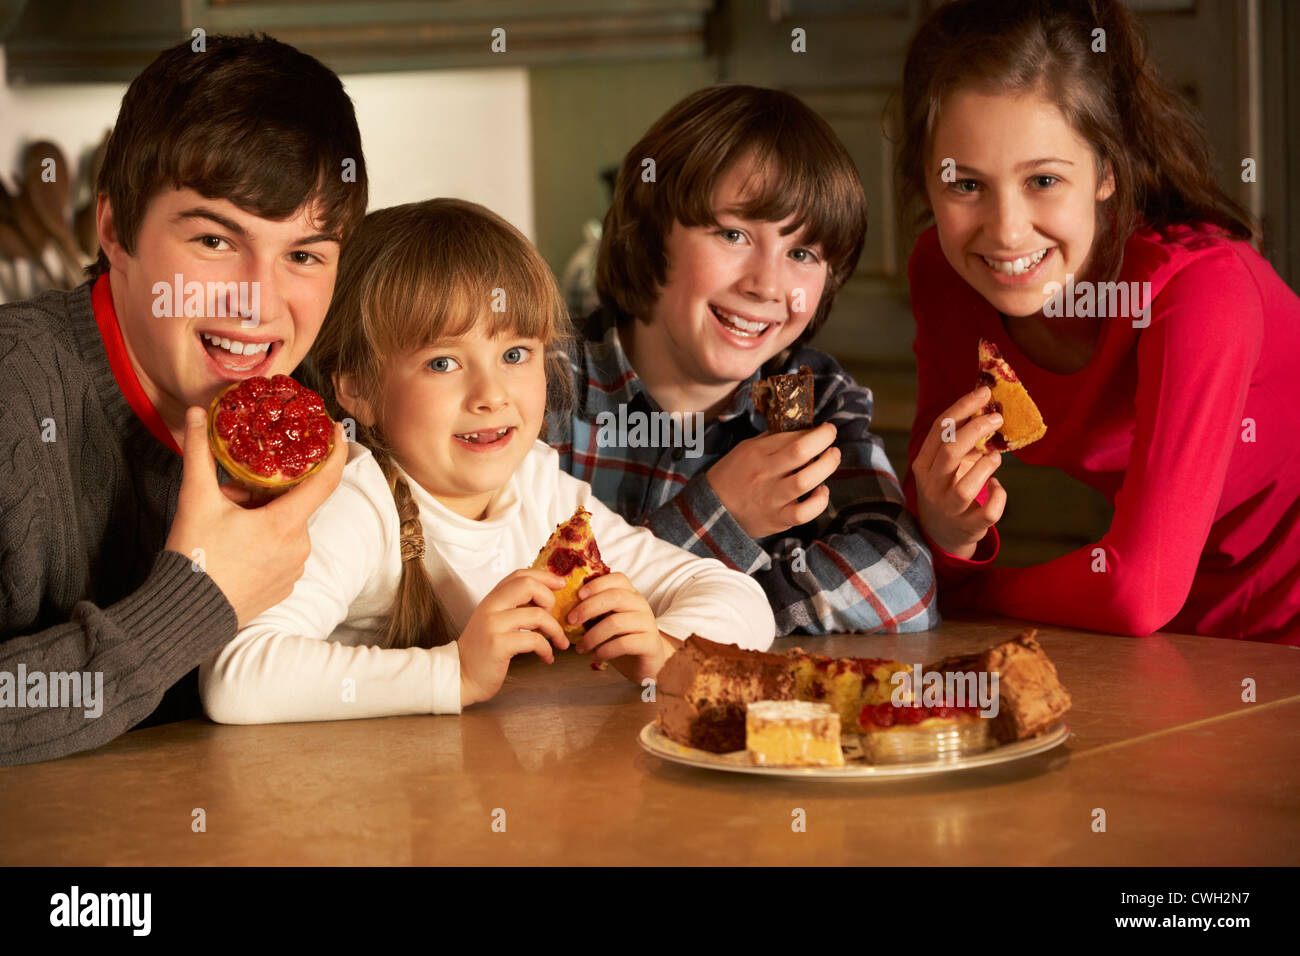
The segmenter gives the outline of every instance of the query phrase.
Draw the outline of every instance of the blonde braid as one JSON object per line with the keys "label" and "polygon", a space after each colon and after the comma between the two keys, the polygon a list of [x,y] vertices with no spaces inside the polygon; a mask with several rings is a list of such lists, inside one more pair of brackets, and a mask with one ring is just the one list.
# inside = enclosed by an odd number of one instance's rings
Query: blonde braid
{"label": "blonde braid", "polygon": [[387,481],[397,508],[400,525],[401,578],[386,630],[384,647],[397,648],[416,646],[428,648],[443,645],[455,639],[457,635],[444,608],[434,592],[428,571],[423,562],[426,551],[426,544],[419,516],[419,509],[406,479],[402,477],[386,444],[376,429],[366,429],[362,426],[364,439]]}
{"label": "blonde braid", "polygon": [[419,510],[406,480],[395,473],[395,468],[392,475],[387,474],[397,507],[400,523],[400,538],[401,560],[403,564],[413,560],[420,561],[425,557],[426,545],[419,517]]}

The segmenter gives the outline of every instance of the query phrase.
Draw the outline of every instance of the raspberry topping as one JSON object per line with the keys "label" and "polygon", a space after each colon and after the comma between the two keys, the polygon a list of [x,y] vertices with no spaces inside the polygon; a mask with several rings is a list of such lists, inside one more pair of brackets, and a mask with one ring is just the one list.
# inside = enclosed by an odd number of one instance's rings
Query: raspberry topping
{"label": "raspberry topping", "polygon": [[584,564],[583,553],[571,548],[559,548],[548,557],[547,564],[548,570],[562,577],[566,577],[575,568]]}
{"label": "raspberry topping", "polygon": [[261,478],[272,479],[278,476],[291,480],[303,475],[327,456],[334,427],[319,396],[286,375],[277,375],[271,379],[250,378],[228,389],[218,399],[213,425],[214,433],[226,447],[218,449],[234,464]]}

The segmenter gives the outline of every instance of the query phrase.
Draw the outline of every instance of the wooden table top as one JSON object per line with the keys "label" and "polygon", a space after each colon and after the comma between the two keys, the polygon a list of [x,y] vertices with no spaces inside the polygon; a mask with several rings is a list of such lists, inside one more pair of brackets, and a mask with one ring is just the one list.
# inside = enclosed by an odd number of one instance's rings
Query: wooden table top
{"label": "wooden table top", "polygon": [[[0,864],[125,865],[718,864],[799,865],[834,864],[1300,864],[1300,654],[1293,648],[1171,634],[1134,639],[1042,626],[1038,634],[1074,700],[1068,741],[1051,751],[1010,763],[925,777],[833,783],[715,772],[674,765],[642,751],[635,739],[656,708],[615,671],[592,672],[585,658],[563,653],[550,668],[535,658],[518,659],[498,697],[457,717],[409,717],[285,725],[223,726],[196,720],[131,733],[98,750],[42,764],[0,768]],[[823,653],[925,661],[989,646],[1020,631],[1019,622],[950,621],[924,635],[783,638],[774,649],[800,646]],[[1256,703],[1242,702],[1244,679],[1255,681]],[[1094,830],[1098,808],[1105,813],[1105,832]],[[192,826],[201,808],[205,831]],[[802,833],[791,824],[804,811]]]}

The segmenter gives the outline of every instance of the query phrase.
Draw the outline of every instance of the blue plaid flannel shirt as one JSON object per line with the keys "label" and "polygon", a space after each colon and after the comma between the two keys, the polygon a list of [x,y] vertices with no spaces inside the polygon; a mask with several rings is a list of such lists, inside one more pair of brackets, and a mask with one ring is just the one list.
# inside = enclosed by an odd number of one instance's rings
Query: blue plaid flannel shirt
{"label": "blue plaid flannel shirt", "polygon": [[[822,634],[847,631],[896,633],[928,630],[940,622],[931,555],[905,500],[881,440],[869,431],[873,408],[871,390],[855,383],[828,354],[804,345],[786,358],[779,356],[738,387],[730,407],[704,427],[702,448],[689,449],[681,442],[629,447],[627,442],[601,443],[598,422],[602,412],[626,422],[661,411],[627,360],[612,314],[602,309],[590,317],[569,355],[576,399],[570,414],[548,416],[547,441],[558,450],[562,468],[591,484],[597,497],[631,523],[647,526],[659,537],[754,577],[766,591],[775,615],[778,637],[793,633]],[[714,493],[705,476],[711,465],[742,441],[766,431],[766,421],[753,407],[749,387],[761,377],[797,371],[800,365],[809,365],[815,378],[815,422],[833,421],[843,462],[827,483],[830,492],[828,508],[814,521],[756,541],[745,533]]]}

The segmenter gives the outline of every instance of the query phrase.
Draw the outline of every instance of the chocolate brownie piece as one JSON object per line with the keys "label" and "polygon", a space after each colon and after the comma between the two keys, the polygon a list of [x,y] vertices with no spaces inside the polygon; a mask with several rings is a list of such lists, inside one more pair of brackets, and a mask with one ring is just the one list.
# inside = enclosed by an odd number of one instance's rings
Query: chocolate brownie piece
{"label": "chocolate brownie piece", "polygon": [[752,386],[751,395],[756,410],[766,418],[768,430],[772,432],[786,432],[813,427],[814,420],[813,374],[808,366],[801,366],[797,373],[777,375],[758,381]]}

